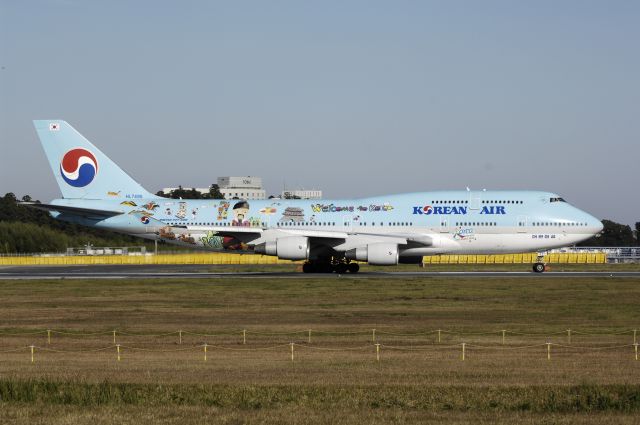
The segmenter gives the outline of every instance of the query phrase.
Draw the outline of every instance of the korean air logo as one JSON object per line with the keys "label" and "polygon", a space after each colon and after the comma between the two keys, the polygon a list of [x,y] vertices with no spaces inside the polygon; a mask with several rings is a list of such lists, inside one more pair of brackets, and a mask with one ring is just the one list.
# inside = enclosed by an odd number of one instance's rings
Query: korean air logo
{"label": "korean air logo", "polygon": [[60,164],[60,173],[65,182],[71,186],[79,188],[89,185],[94,179],[98,171],[98,164],[95,155],[88,150],[81,148],[74,148],[65,153]]}

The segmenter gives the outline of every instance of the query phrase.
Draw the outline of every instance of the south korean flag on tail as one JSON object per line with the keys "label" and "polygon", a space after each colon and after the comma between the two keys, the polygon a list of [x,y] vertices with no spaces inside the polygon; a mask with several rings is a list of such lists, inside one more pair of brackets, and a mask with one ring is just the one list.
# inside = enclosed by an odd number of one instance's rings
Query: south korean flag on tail
{"label": "south korean flag on tail", "polygon": [[55,123],[51,122],[53,123],[49,123],[49,131],[59,131],[60,127],[59,123]]}

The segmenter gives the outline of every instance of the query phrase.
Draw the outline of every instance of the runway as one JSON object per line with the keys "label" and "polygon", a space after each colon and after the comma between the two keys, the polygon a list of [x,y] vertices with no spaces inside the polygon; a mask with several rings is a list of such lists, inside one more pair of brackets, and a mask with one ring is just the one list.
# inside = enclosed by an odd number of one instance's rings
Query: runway
{"label": "runway", "polygon": [[278,271],[236,272],[237,266],[185,265],[155,265],[151,266],[141,265],[92,265],[90,266],[18,266],[0,267],[0,280],[68,279],[168,279],[172,278],[189,279],[224,278],[234,279],[241,278],[292,278],[296,279],[341,278],[372,278],[397,279],[411,277],[434,277],[519,278],[547,278],[556,277],[576,278],[599,277],[622,278],[640,278],[640,271],[584,271],[557,272],[551,271],[540,274],[527,271],[399,271],[387,272],[383,271],[363,272],[356,274],[308,274],[292,271]]}

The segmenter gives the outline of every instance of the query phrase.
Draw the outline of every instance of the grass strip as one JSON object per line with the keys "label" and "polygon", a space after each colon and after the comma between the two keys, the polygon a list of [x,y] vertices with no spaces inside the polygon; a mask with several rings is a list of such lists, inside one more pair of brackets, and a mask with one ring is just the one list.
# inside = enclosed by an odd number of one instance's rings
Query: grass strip
{"label": "grass strip", "polygon": [[0,383],[0,403],[32,403],[79,406],[124,405],[187,405],[254,410],[288,407],[302,407],[314,409],[341,408],[405,409],[431,411],[489,411],[550,413],[635,412],[640,410],[640,385],[588,385],[560,386],[496,387],[477,388],[462,386],[429,387],[425,386],[337,386],[273,385],[247,386],[243,385],[151,384],[121,383],[106,381],[98,383],[43,380],[45,379],[24,380],[2,379]]}

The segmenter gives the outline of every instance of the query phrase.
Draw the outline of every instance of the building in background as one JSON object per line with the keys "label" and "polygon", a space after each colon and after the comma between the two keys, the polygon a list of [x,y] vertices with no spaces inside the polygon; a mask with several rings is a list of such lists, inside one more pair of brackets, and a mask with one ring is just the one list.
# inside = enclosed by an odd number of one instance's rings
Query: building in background
{"label": "building in background", "polygon": [[[220,193],[227,199],[261,200],[267,198],[266,193],[262,186],[262,178],[250,176],[226,176],[217,178],[217,183]],[[322,190],[293,189],[291,190],[283,190],[279,198],[286,199],[322,199]],[[198,188],[182,187],[183,190],[194,190],[204,195],[210,193],[210,188]],[[162,188],[162,192],[167,194],[180,188]]]}
{"label": "building in background", "polygon": [[230,177],[218,177],[217,182],[220,192],[224,195],[225,199],[238,199],[255,200],[266,199],[266,193],[262,186],[262,178],[249,176],[239,177]]}
{"label": "building in background", "polygon": [[[234,199],[257,200],[266,199],[266,193],[262,186],[262,179],[258,177],[247,176],[241,177],[230,176],[226,177],[218,177],[217,182],[220,193],[223,195],[225,199]],[[208,194],[211,188],[191,188],[183,187],[182,189],[188,190],[192,189],[203,194]],[[167,194],[179,188],[163,188],[161,191]]]}
{"label": "building in background", "polygon": [[322,190],[313,190],[297,189],[295,190],[286,190],[281,193],[281,198],[286,199],[322,199]]}

